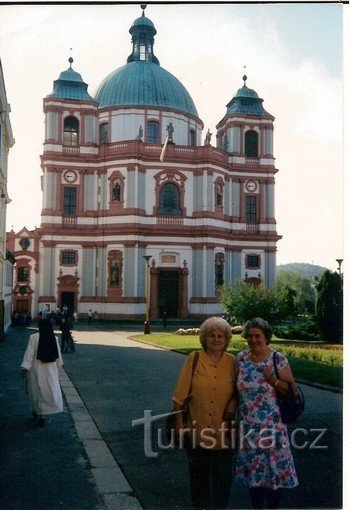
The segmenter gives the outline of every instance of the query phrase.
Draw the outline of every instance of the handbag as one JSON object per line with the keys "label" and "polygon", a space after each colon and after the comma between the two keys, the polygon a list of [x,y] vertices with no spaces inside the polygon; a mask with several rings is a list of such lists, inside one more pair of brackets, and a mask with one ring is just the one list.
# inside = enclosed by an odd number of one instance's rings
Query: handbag
{"label": "handbag", "polygon": [[179,445],[179,442],[174,433],[176,426],[176,416],[178,412],[182,412],[184,423],[187,419],[189,414],[189,402],[191,398],[192,381],[195,369],[198,362],[199,356],[199,351],[196,351],[194,358],[192,367],[191,380],[188,396],[185,400],[182,406],[181,410],[177,411],[172,410],[170,414],[166,418],[165,430],[167,442],[170,444],[174,436],[175,445]]}
{"label": "handbag", "polygon": [[[286,424],[291,424],[295,423],[304,410],[305,406],[305,399],[301,388],[297,386],[298,393],[295,397],[292,385],[288,382],[289,390],[289,396],[284,396],[277,394],[277,402],[280,409],[282,422]],[[278,377],[278,370],[276,360],[276,352],[274,352],[273,357],[274,367],[277,379]]]}

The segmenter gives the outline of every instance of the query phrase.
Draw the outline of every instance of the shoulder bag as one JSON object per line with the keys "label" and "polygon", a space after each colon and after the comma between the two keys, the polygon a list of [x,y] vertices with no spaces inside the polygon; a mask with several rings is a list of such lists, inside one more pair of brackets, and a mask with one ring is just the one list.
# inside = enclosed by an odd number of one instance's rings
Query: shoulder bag
{"label": "shoulder bag", "polygon": [[[280,395],[277,391],[277,402],[280,409],[282,422],[286,424],[291,424],[295,423],[304,410],[305,406],[305,399],[302,391],[300,387],[297,387],[298,391],[297,397],[296,395],[295,397],[292,385],[288,382],[289,390],[289,395],[285,396]],[[276,377],[279,378],[279,377],[276,359],[276,351],[273,355],[273,360]]]}

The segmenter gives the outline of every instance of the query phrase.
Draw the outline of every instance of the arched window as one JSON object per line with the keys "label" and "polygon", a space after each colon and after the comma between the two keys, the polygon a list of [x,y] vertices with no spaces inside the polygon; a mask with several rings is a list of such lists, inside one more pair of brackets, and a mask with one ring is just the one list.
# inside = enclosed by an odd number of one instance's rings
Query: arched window
{"label": "arched window", "polygon": [[18,267],[17,274],[17,281],[20,282],[27,282],[29,279],[29,269],[26,267]]}
{"label": "arched window", "polygon": [[163,185],[160,191],[159,199],[159,203],[158,214],[171,215],[181,215],[182,213],[180,206],[180,191],[177,185],[172,183],[167,183]]}
{"label": "arched window", "polygon": [[103,123],[105,124],[100,124],[99,128],[100,130],[100,143],[103,144],[107,144],[109,140],[108,139],[108,123]]}
{"label": "arched window", "polygon": [[79,141],[79,122],[77,118],[73,116],[69,116],[64,119],[64,131],[63,140],[65,145],[78,145]]}
{"label": "arched window", "polygon": [[258,134],[256,131],[250,130],[245,133],[245,156],[250,157],[258,157]]}
{"label": "arched window", "polygon": [[190,146],[196,146],[196,134],[195,130],[191,129],[190,132]]}
{"label": "arched window", "polygon": [[146,142],[151,143],[159,143],[159,123],[156,121],[148,121],[147,123],[147,127]]}

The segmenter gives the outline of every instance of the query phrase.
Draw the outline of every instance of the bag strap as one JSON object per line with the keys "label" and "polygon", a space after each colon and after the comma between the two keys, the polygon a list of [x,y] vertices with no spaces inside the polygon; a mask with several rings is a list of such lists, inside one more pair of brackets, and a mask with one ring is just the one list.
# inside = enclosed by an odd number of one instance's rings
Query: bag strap
{"label": "bag strap", "polygon": [[[274,369],[275,369],[276,376],[279,380],[279,375],[277,365],[277,361],[276,363],[277,354],[275,350],[273,356]],[[284,381],[282,382],[287,382],[289,390],[289,397],[293,397],[294,399],[294,394],[292,386],[290,382]]]}
{"label": "bag strap", "polygon": [[199,351],[196,351],[194,356],[192,368],[191,377],[191,381],[190,385],[187,399],[190,397],[192,388],[192,382],[194,374],[195,369],[197,365],[199,358]]}

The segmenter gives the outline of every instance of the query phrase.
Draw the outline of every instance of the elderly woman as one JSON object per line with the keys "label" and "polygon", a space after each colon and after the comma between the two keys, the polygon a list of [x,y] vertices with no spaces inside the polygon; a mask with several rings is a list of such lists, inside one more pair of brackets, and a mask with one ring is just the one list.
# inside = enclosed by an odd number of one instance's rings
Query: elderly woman
{"label": "elderly woman", "polygon": [[[286,427],[282,422],[280,412],[276,398],[277,393],[289,395],[289,383],[296,395],[297,390],[289,364],[285,356],[269,347],[272,332],[267,322],[260,318],[254,318],[246,323],[241,336],[247,339],[248,349],[238,353],[236,360],[237,388],[239,393],[239,420],[240,442],[236,465],[236,480],[250,487],[252,508],[257,509],[264,508],[264,500],[266,499],[268,508],[278,509],[282,488],[292,488],[298,485],[298,481],[292,456]],[[274,357],[278,371],[278,379],[276,375],[274,365]]]}
{"label": "elderly woman", "polygon": [[223,318],[213,317],[206,320],[200,327],[199,336],[202,348],[198,353],[192,352],[184,364],[175,387],[173,398],[175,410],[180,410],[189,396],[189,416],[185,424],[181,413],[177,414],[176,432],[180,437],[186,429],[186,448],[189,466],[192,502],[194,509],[223,509],[227,507],[232,479],[232,449],[229,442],[228,425],[235,411],[234,386],[234,357],[226,352],[232,336],[231,327]]}
{"label": "elderly woman", "polygon": [[59,382],[58,371],[58,367],[63,364],[57,337],[54,334],[50,319],[41,319],[38,324],[40,332],[32,334],[29,338],[27,347],[22,361],[20,375],[27,380],[28,395],[30,404],[36,424],[41,427],[45,426],[45,416],[63,411],[62,395]]}

